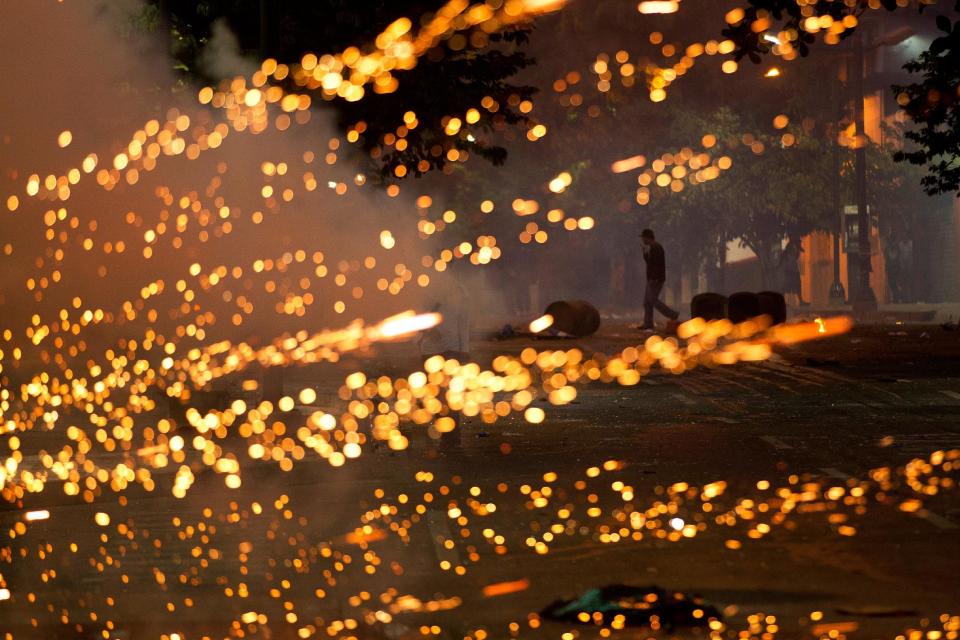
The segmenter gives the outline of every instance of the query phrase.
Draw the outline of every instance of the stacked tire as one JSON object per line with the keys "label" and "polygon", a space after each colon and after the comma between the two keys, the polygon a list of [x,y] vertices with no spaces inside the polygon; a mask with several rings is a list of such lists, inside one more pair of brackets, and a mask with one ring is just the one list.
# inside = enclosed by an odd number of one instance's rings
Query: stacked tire
{"label": "stacked tire", "polygon": [[787,318],[787,309],[785,299],[783,293],[772,291],[762,291],[757,294],[761,315],[767,315],[771,318],[774,325],[785,323]]}
{"label": "stacked tire", "polygon": [[691,317],[700,317],[706,320],[718,320],[727,318],[727,297],[716,293],[708,292],[695,295],[691,300]]}
{"label": "stacked tire", "polygon": [[740,323],[762,315],[768,315],[771,319],[772,324],[781,324],[786,322],[787,314],[785,299],[782,293],[771,291],[763,291],[756,293],[746,291],[733,293],[729,297],[709,292],[696,295],[691,299],[691,317],[699,317],[709,320],[717,320],[727,318],[734,323]]}
{"label": "stacked tire", "polygon": [[759,297],[757,294],[750,292],[737,292],[730,295],[728,299],[728,317],[732,323],[740,323],[761,315]]}

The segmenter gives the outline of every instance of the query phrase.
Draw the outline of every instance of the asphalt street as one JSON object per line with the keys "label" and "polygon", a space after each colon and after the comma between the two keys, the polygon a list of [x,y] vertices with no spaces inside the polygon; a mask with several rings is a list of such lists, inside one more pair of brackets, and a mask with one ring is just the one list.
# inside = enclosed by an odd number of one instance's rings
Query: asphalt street
{"label": "asphalt street", "polygon": [[[580,387],[576,401],[560,408],[539,401],[548,417],[535,426],[512,414],[493,425],[464,419],[460,448],[440,449],[414,426],[408,451],[368,450],[339,469],[309,456],[288,472],[269,462],[249,464],[240,489],[226,489],[220,475],[200,472],[185,500],[170,495],[173,472],[157,475],[157,489],[101,494],[92,505],[63,494],[54,481],[41,493],[1,508],[0,567],[10,598],[0,602],[0,630],[15,638],[72,637],[160,638],[309,637],[569,638],[638,633],[601,626],[544,620],[537,615],[548,604],[607,584],[652,585],[702,598],[724,614],[724,637],[829,637],[894,638],[909,628],[943,629],[941,614],[960,615],[960,505],[950,451],[960,449],[960,333],[921,325],[859,328],[845,336],[778,350],[770,361],[672,374],[656,370],[632,388],[594,383]],[[351,367],[399,373],[416,361],[410,348],[401,346],[334,365],[286,371],[284,391],[313,386],[320,404],[336,402],[336,389]],[[537,347],[613,352],[639,340],[635,331],[617,324],[584,341],[538,341]],[[472,354],[480,363],[528,345],[523,341],[482,341]],[[50,517],[14,533],[27,510],[48,509]],[[664,629],[641,633],[706,637],[705,629]],[[25,452],[42,448],[44,434],[23,438]],[[111,515],[108,527],[95,523],[98,511]]]}

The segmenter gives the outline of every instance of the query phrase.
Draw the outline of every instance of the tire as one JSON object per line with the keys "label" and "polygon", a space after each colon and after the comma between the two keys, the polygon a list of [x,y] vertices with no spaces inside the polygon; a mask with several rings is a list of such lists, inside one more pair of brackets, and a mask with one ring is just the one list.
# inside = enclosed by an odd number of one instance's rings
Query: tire
{"label": "tire", "polygon": [[730,295],[728,299],[728,318],[735,323],[740,323],[758,316],[761,314],[760,302],[757,294],[750,292],[738,292]]}
{"label": "tire", "polygon": [[597,331],[601,323],[599,312],[594,306],[584,300],[561,300],[552,302],[546,309],[544,313],[553,316],[554,320],[552,327],[567,334],[577,337],[585,337],[591,335]]}
{"label": "tire", "polygon": [[709,292],[694,295],[690,302],[691,318],[699,317],[708,320],[720,320],[727,317],[727,297],[720,294]]}
{"label": "tire", "polygon": [[787,318],[787,311],[785,299],[783,293],[772,291],[762,291],[757,293],[761,313],[770,316],[773,325],[785,323]]}

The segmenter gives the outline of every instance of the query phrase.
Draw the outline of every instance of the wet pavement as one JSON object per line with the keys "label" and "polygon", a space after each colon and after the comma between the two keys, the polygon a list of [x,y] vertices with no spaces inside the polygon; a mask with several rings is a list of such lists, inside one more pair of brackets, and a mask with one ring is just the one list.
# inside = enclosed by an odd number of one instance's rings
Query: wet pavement
{"label": "wet pavement", "polygon": [[[858,328],[848,335],[777,351],[770,361],[674,374],[655,370],[633,387],[592,383],[581,387],[574,403],[558,407],[535,401],[548,417],[539,425],[512,414],[493,425],[464,419],[460,448],[439,449],[420,426],[407,429],[412,445],[404,451],[365,448],[362,456],[338,468],[309,455],[287,472],[274,462],[245,462],[242,487],[227,489],[222,474],[199,471],[185,499],[170,495],[177,465],[155,474],[156,489],[101,493],[91,505],[64,494],[57,482],[0,512],[0,570],[10,598],[0,602],[0,630],[15,637],[188,638],[424,637],[463,638],[710,635],[704,628],[621,630],[613,618],[584,623],[548,621],[537,615],[550,603],[610,584],[645,585],[702,597],[723,614],[713,633],[719,637],[895,637],[909,628],[944,629],[941,614],[960,615],[960,503],[957,498],[960,440],[960,334],[933,327]],[[333,366],[287,370],[283,382],[286,393],[309,385],[317,389],[319,406],[334,403],[344,374],[358,367],[370,372],[401,374],[417,365],[409,344]],[[636,332],[618,324],[582,341],[538,341],[536,347],[615,352],[638,341]],[[472,355],[481,362],[528,345],[522,341],[481,342]],[[45,446],[40,432],[22,444],[25,454]],[[43,509],[50,518],[24,523],[25,512]]]}

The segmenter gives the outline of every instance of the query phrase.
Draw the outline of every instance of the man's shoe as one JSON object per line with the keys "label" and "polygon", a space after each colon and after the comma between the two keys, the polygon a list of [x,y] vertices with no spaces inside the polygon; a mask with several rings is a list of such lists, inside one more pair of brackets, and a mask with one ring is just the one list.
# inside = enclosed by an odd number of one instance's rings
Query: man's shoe
{"label": "man's shoe", "polygon": [[637,328],[641,331],[653,331],[655,330],[654,326],[650,325],[641,325]]}

